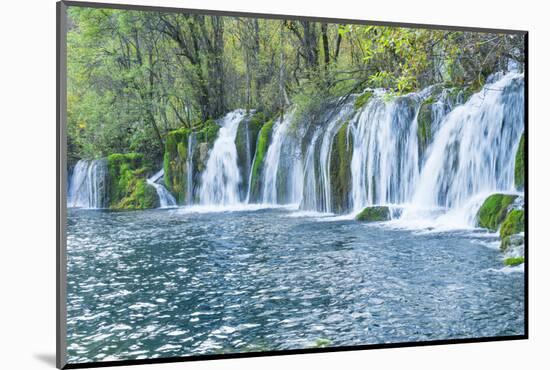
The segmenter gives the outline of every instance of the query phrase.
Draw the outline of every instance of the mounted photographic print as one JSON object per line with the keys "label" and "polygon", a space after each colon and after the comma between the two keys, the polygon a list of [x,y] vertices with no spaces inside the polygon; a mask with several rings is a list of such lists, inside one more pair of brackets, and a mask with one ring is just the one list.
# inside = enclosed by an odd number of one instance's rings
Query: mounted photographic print
{"label": "mounted photographic print", "polygon": [[58,14],[58,367],[68,368],[470,342],[527,338],[527,211],[526,32],[167,8],[60,2]]}

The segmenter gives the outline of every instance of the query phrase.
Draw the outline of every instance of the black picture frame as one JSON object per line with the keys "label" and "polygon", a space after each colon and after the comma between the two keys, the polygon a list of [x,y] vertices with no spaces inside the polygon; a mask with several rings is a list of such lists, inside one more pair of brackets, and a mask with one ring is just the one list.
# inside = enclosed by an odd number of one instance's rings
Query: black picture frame
{"label": "black picture frame", "polygon": [[[519,340],[529,339],[529,291],[528,287],[529,267],[529,149],[528,96],[529,87],[528,31],[524,30],[501,29],[377,21],[371,20],[344,19],[306,16],[240,12],[122,4],[81,2],[77,1],[59,1],[56,5],[57,28],[56,93],[56,220],[56,366],[60,369],[69,369],[168,363],[285,355],[304,354],[412,347]],[[525,209],[524,315],[524,334],[519,335],[410,342],[317,348],[238,353],[195,355],[176,357],[135,360],[125,360],[79,363],[68,364],[66,360],[66,336],[67,332],[66,319],[67,278],[66,233],[67,207],[66,203],[67,159],[66,153],[67,145],[66,125],[67,107],[67,37],[67,7],[103,8],[108,9],[161,12],[276,19],[303,20],[322,22],[429,29],[511,34],[523,36],[525,60],[524,69],[525,137],[525,185],[524,189]]]}

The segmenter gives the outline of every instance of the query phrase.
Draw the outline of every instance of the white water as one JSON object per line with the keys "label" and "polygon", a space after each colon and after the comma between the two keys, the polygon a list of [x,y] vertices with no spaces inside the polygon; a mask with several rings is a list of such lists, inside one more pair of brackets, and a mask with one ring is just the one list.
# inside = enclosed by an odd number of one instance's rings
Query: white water
{"label": "white water", "polygon": [[239,124],[243,119],[245,115],[244,110],[236,110],[227,114],[222,120],[218,136],[210,153],[205,170],[202,175],[202,180],[200,192],[200,203],[204,205],[234,205],[240,203],[239,191],[239,185],[241,182],[241,175],[237,163],[237,152],[235,144],[235,140]]}
{"label": "white water", "polygon": [[[300,142],[297,136],[296,127],[293,127],[293,120],[294,114],[291,112],[285,115],[282,119],[278,119],[273,128],[272,140],[268,148],[265,159],[265,164],[263,182],[262,203],[267,204],[293,204],[301,202],[303,189],[303,168],[301,156]],[[279,190],[285,196],[284,199],[279,199]],[[283,164],[281,159],[284,153]]]}
{"label": "white water", "polygon": [[147,184],[148,184],[154,187],[156,191],[159,198],[160,208],[166,208],[173,207],[177,206],[176,200],[170,192],[162,185],[157,182],[164,176],[164,170],[162,169],[156,173],[152,176],[146,180]]}
{"label": "white water", "polygon": [[480,204],[487,195],[497,192],[514,192],[514,168],[515,156],[524,127],[523,79],[521,74],[509,73],[495,82],[485,86],[483,90],[471,97],[465,104],[454,109],[444,118],[431,146],[428,158],[421,171],[420,178],[411,201],[411,205],[402,216],[405,221],[416,219],[420,213],[426,218],[426,210],[441,207],[449,211],[443,216],[437,216],[434,221],[439,224],[450,224],[463,227],[474,226],[475,221],[474,217]]}
{"label": "white water", "polygon": [[323,201],[321,211],[330,213],[332,209],[330,174],[331,156],[333,142],[335,135],[343,124],[346,118],[352,111],[352,104],[344,104],[330,120],[324,133],[321,144],[319,157],[320,171],[320,184],[322,191]]}
{"label": "white water", "polygon": [[[514,161],[520,138],[524,128],[523,76],[515,72],[497,76],[480,91],[462,105],[456,106],[443,90],[436,103],[431,106],[432,119],[431,132],[433,140],[423,152],[419,152],[417,115],[420,104],[434,91],[430,89],[396,98],[390,98],[380,91],[357,113],[353,113],[350,104],[330,108],[319,118],[307,117],[295,123],[292,111],[274,123],[271,141],[266,152],[261,182],[260,199],[263,207],[300,204],[301,211],[333,212],[333,191],[331,183],[331,155],[335,135],[345,121],[349,121],[348,134],[353,143],[350,167],[351,179],[349,215],[335,217],[353,218],[353,214],[370,205],[389,205],[401,212],[389,223],[399,227],[449,229],[474,227],[476,211],[487,195],[496,192],[514,192]],[[238,128],[246,115],[243,110],[235,110],[222,119],[218,136],[211,150],[199,184],[194,184],[193,169],[194,136],[190,135],[188,144],[187,183],[187,204],[192,204],[193,195],[199,195],[201,209],[240,210],[248,201],[250,189],[238,190],[250,168],[239,170],[235,141]],[[68,202],[69,207],[101,208],[106,206],[106,164],[100,161],[78,161],[69,185]],[[161,174],[156,174],[149,183],[157,189],[162,206],[171,204],[170,194],[164,194],[158,183]],[[247,145],[254,139],[247,136]]]}
{"label": "white water", "polygon": [[106,208],[108,203],[107,200],[107,164],[105,159],[99,159],[97,160],[82,160],[78,161],[73,170],[69,183],[67,199],[67,206],[71,208],[84,208],[95,209]]}
{"label": "white water", "polygon": [[418,179],[419,166],[417,128],[417,116],[419,103],[421,99],[421,94],[411,94],[386,102],[383,96],[377,94],[368,103],[355,117],[351,126],[351,132],[353,136],[353,152],[351,164],[352,184],[352,210],[358,211],[369,205],[380,204],[399,204],[407,201],[410,197]]}
{"label": "white water", "polygon": [[322,129],[318,128],[312,136],[311,143],[308,147],[305,158],[304,167],[304,191],[301,208],[305,210],[316,211],[319,209],[317,198],[318,194],[317,185],[317,179],[318,177],[316,171],[315,154],[317,145]]}

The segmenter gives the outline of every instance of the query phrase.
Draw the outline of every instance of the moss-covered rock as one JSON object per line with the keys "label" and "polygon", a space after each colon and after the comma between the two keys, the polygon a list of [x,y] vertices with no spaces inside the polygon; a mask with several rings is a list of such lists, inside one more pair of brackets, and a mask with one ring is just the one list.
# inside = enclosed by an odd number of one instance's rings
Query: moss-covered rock
{"label": "moss-covered rock", "polygon": [[250,198],[250,202],[254,202],[259,201],[261,185],[261,178],[263,170],[265,157],[271,140],[274,121],[270,120],[262,126],[258,136],[254,160],[251,171]]}
{"label": "moss-covered rock", "polygon": [[506,237],[502,238],[500,248],[502,252],[507,252],[512,249],[523,246],[524,244],[524,236],[520,234],[515,234],[508,236],[504,236]]}
{"label": "moss-covered rock", "polygon": [[504,220],[508,212],[509,207],[517,197],[516,195],[498,194],[493,194],[486,199],[480,208],[477,214],[477,225],[488,229],[492,231],[496,231]]}
{"label": "moss-covered rock", "polygon": [[371,206],[363,209],[355,218],[357,221],[370,222],[377,222],[390,220],[391,216],[390,212],[389,207],[385,206]]}
{"label": "moss-covered rock", "polygon": [[129,153],[127,154],[112,154],[107,157],[107,162],[109,177],[109,207],[113,209],[138,209],[155,208],[159,206],[159,200],[155,189],[146,182],[147,176],[151,169],[150,164],[146,162],[141,154],[135,153]]}
{"label": "moss-covered rock", "polygon": [[331,150],[330,163],[331,205],[333,212],[340,213],[344,213],[350,209],[350,198],[349,196],[351,188],[351,163],[353,152],[352,136],[348,134],[348,128],[349,122],[345,122],[341,127],[336,134],[333,141]]}
{"label": "moss-covered rock", "polygon": [[432,123],[433,119],[432,114],[432,106],[435,102],[435,98],[431,95],[429,98],[422,102],[421,106],[420,106],[417,118],[418,129],[417,130],[418,144],[419,158],[423,159],[426,151],[433,138],[432,135]]}
{"label": "moss-covered rock", "polygon": [[524,257],[522,256],[518,256],[520,257],[509,257],[504,260],[504,264],[507,266],[516,266],[524,263]]}
{"label": "moss-covered rock", "polygon": [[373,91],[369,90],[368,90],[363,93],[357,97],[354,103],[354,107],[357,111],[358,110],[364,107],[369,101],[372,97],[373,95]]}
{"label": "moss-covered rock", "polygon": [[524,138],[524,134],[522,134],[517,152],[515,158],[515,187],[519,190],[523,190],[525,181],[525,166],[524,157],[525,151]]}
{"label": "moss-covered rock", "polygon": [[186,200],[187,180],[187,162],[189,135],[191,134],[191,130],[183,128],[169,132],[166,137],[163,167],[164,169],[164,182],[166,187],[175,197],[179,205],[180,204],[185,204]]}
{"label": "moss-covered rock", "polygon": [[220,127],[218,123],[212,119],[208,119],[202,126],[200,130],[196,131],[196,138],[198,143],[207,143],[210,149],[214,143],[217,138]]}
{"label": "moss-covered rock", "polygon": [[265,116],[262,112],[258,112],[250,117],[244,119],[239,125],[236,136],[235,141],[237,152],[237,164],[242,176],[242,180],[240,186],[241,196],[244,200],[245,193],[248,188],[248,183],[253,160],[256,149],[258,135],[263,125],[267,120]]}
{"label": "moss-covered rock", "polygon": [[[189,166],[188,157],[191,153],[193,164],[193,178],[195,178],[197,173],[203,170],[206,162],[208,151],[213,145],[217,137],[220,126],[213,120],[209,120],[204,123],[199,131],[193,131],[187,128],[182,128],[169,132],[166,137],[163,166],[164,170],[164,182],[166,187],[175,197],[178,204],[187,204],[193,200],[188,199],[187,188]],[[192,151],[189,153],[189,139],[191,135],[194,135]],[[202,152],[198,151],[202,148]]]}
{"label": "moss-covered rock", "polygon": [[500,237],[504,238],[524,231],[525,220],[524,217],[524,211],[522,210],[516,209],[509,212],[504,220],[500,229]]}

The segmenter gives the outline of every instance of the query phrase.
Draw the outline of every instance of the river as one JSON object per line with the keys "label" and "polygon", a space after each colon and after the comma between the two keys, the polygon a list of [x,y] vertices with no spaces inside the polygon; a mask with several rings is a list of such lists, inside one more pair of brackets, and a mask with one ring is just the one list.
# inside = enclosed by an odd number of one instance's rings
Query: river
{"label": "river", "polygon": [[69,363],[305,348],[323,345],[338,346],[516,335],[524,334],[524,267],[503,267],[497,236],[480,229],[438,232],[400,229],[390,222],[363,224],[346,217],[301,211],[294,206],[278,207],[243,205],[224,212],[214,207],[200,206],[125,212],[78,209],[69,209],[67,245],[67,330],[67,350]]}

